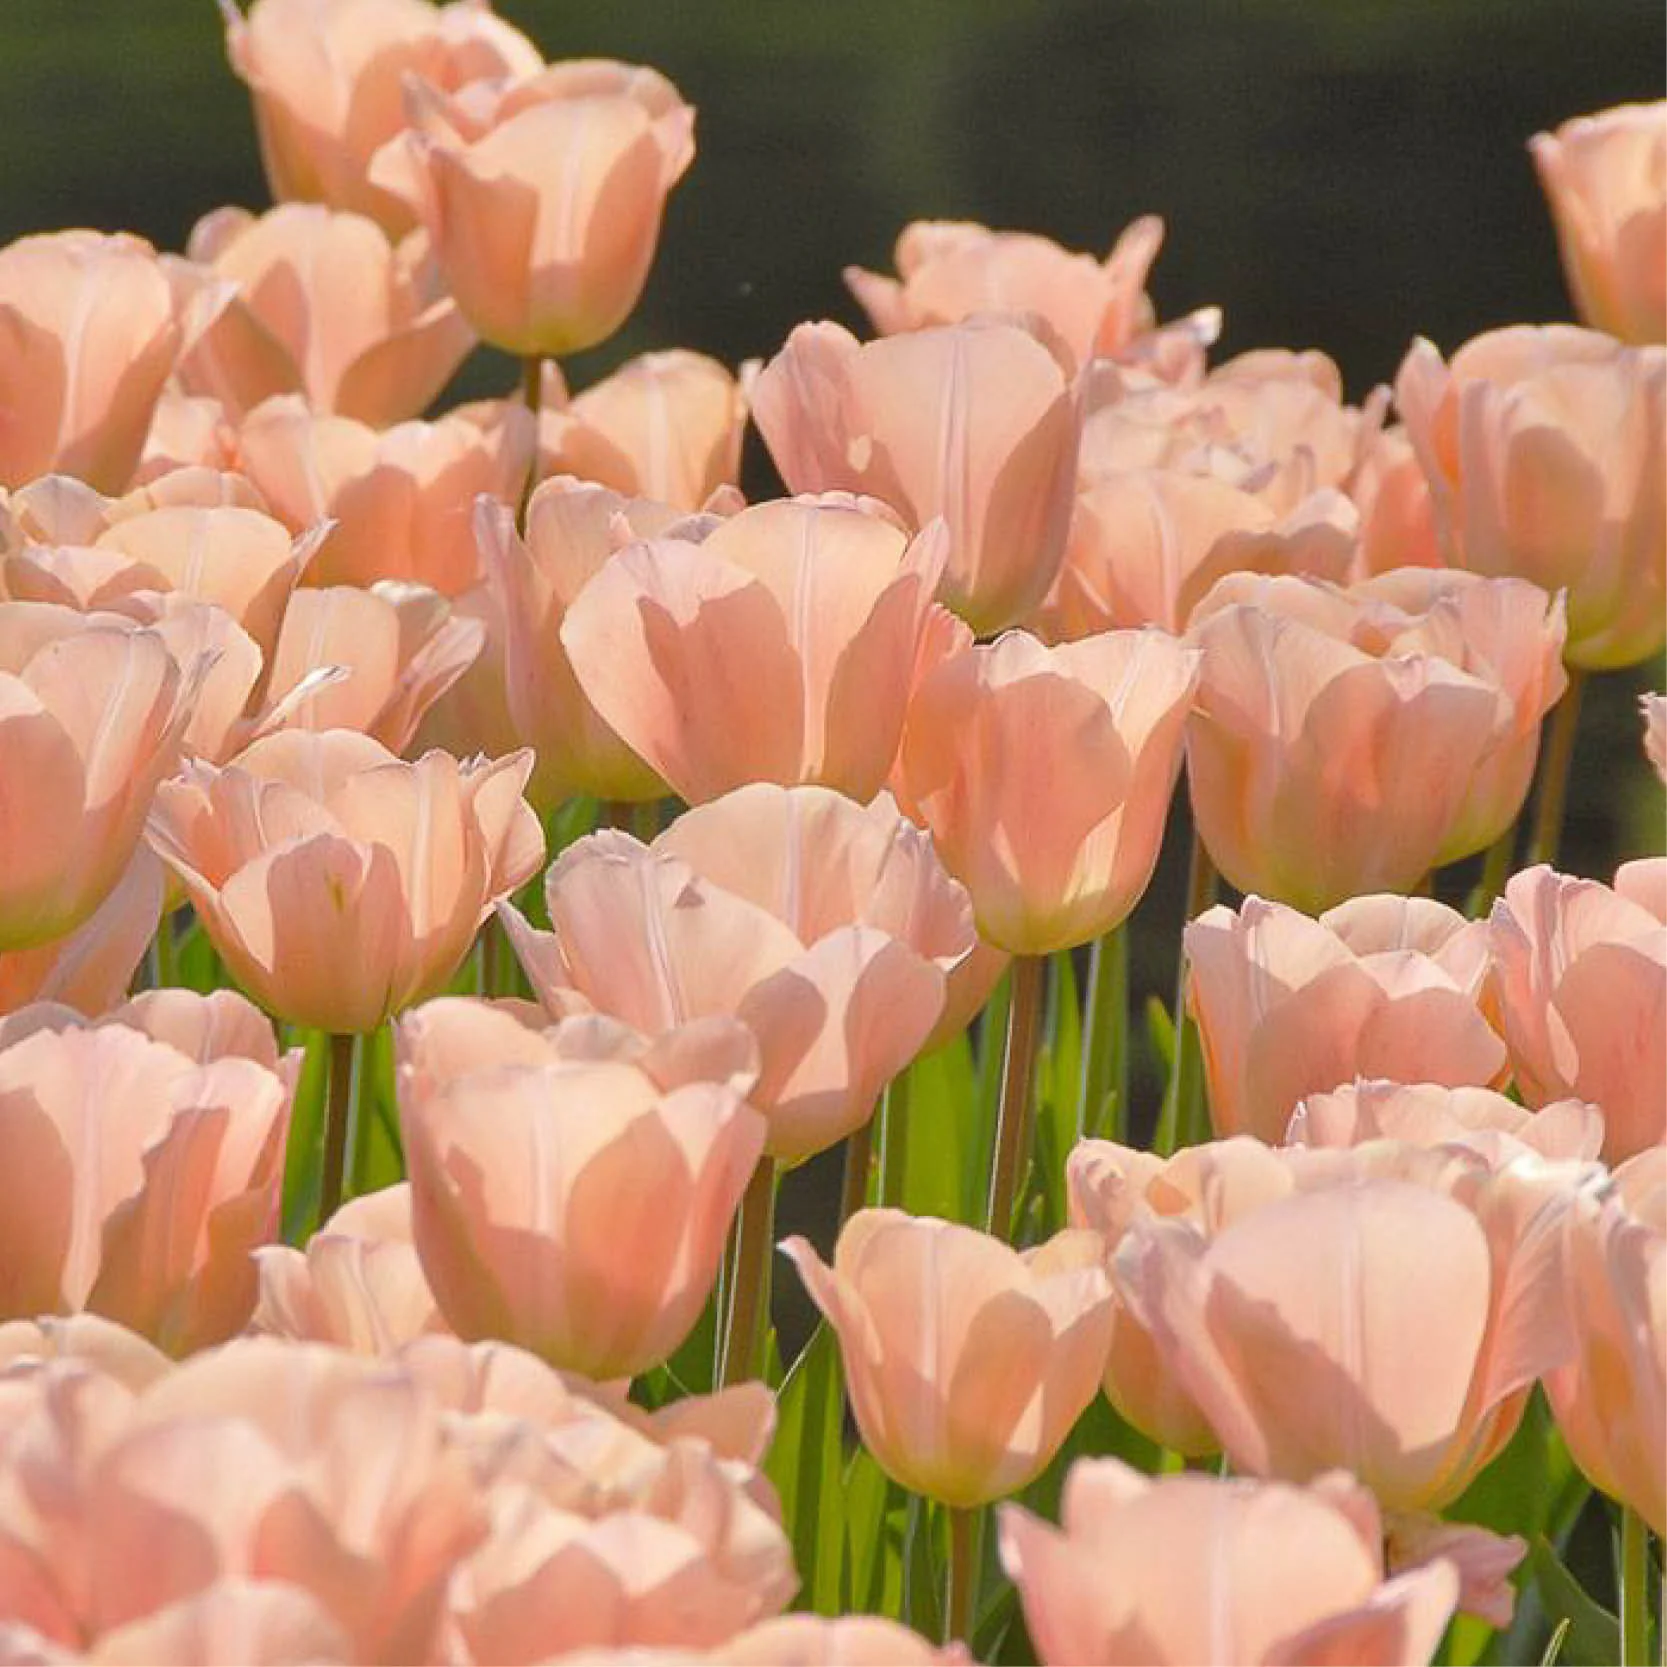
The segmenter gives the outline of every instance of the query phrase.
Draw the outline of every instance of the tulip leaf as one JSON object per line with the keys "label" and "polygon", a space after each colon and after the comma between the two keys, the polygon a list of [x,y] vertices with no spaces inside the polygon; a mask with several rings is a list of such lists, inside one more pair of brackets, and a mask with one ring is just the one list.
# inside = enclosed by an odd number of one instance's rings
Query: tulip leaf
{"label": "tulip leaf", "polygon": [[1065,1225],[1064,1161],[1082,1132],[1085,1109],[1080,1103],[1082,1076],[1082,1034],[1077,982],[1069,950],[1051,956],[1051,974],[1038,1076],[1034,1155],[1041,1207],[1040,1232],[1045,1238]]}
{"label": "tulip leaf", "polygon": [[905,1156],[900,1206],[915,1215],[928,1215],[961,1222],[982,1222],[986,1148],[979,1143],[975,1121],[968,1111],[976,1105],[978,1089],[970,1044],[964,1034],[944,1047],[918,1059],[910,1069],[903,1141]]}
{"label": "tulip leaf", "polygon": [[665,1364],[665,1371],[674,1389],[682,1395],[709,1394],[716,1384],[714,1371],[718,1329],[719,1296],[716,1289],[709,1298],[692,1330]]}
{"label": "tulip leaf", "polygon": [[907,1509],[902,1563],[903,1571],[902,1616],[904,1623],[930,1640],[942,1637],[942,1571],[947,1561],[935,1543],[936,1531],[944,1516],[921,1496],[910,1493]]}
{"label": "tulip leaf", "polygon": [[1547,1616],[1560,1628],[1564,1627],[1561,1659],[1570,1667],[1597,1667],[1622,1660],[1620,1627],[1617,1617],[1593,1600],[1558,1556],[1551,1542],[1538,1534],[1530,1541],[1529,1566]]}
{"label": "tulip leaf", "polygon": [[179,987],[205,995],[231,983],[205,930],[193,910],[185,909],[164,918],[159,926],[156,940],[159,960],[159,983],[164,987]]}
{"label": "tulip leaf", "polygon": [[298,1246],[305,1242],[316,1216],[320,1191],[329,1062],[329,1036],[322,1031],[302,1031],[286,1025],[283,1029],[283,1046],[304,1046],[304,1057],[296,1088],[287,1143],[281,1205],[281,1229],[284,1242]]}
{"label": "tulip leaf", "polygon": [[846,1468],[844,1482],[846,1553],[841,1582],[841,1611],[845,1613],[893,1613],[901,1595],[901,1492],[863,1447],[857,1448]]}
{"label": "tulip leaf", "polygon": [[843,1483],[845,1464],[843,1445],[844,1398],[839,1347],[833,1330],[823,1321],[784,1379],[777,1398],[777,1427],[764,1467],[780,1496],[783,1518],[802,1583],[796,1604],[826,1616],[839,1613],[846,1528]]}
{"label": "tulip leaf", "polygon": [[1162,1075],[1167,1079],[1174,1069],[1176,1050],[1175,1026],[1172,1018],[1163,1001],[1157,995],[1149,995],[1145,1005],[1145,1022],[1148,1041],[1162,1069]]}
{"label": "tulip leaf", "polygon": [[1476,1523],[1500,1533],[1556,1535],[1573,1521],[1589,1490],[1574,1467],[1543,1392],[1536,1388],[1510,1441],[1470,1485],[1448,1513],[1456,1520]]}

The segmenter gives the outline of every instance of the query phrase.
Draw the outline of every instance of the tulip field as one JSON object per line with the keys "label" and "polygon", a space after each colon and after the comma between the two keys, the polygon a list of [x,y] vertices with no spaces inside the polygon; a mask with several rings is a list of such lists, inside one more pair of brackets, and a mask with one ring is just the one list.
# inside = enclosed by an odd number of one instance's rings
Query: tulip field
{"label": "tulip field", "polygon": [[[1326,353],[1274,344],[1225,355],[1217,308],[1161,318],[1147,287],[1166,229],[1148,215],[1088,255],[1034,232],[923,218],[899,229],[892,268],[843,274],[863,328],[809,318],[739,367],[668,341],[593,379],[572,363],[634,316],[677,184],[698,161],[695,109],[657,68],[557,59],[480,0],[221,0],[228,69],[246,89],[273,207],[204,206],[180,252],[128,233],[44,229],[0,247],[0,1663],[1439,1664],[1663,1664],[1667,1466],[1667,697],[1638,703],[1614,779],[1592,766],[1593,690],[1667,673],[1667,103],[1616,105],[1523,140],[1561,251],[1569,317],[1408,344],[1392,383],[1350,397]],[[1579,792],[1644,803],[1648,843],[1584,873],[1563,834]],[[1182,912],[1151,888],[1167,828],[1191,839]],[[497,352],[499,396],[447,405],[461,364]],[[742,495],[744,440],[774,476]]]}

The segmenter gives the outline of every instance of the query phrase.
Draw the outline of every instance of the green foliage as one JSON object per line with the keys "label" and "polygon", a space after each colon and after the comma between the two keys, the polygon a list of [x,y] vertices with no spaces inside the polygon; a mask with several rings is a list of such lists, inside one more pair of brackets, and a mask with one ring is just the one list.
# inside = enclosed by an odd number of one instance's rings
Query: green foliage
{"label": "green foliage", "polygon": [[777,1426],[764,1469],[780,1495],[784,1520],[802,1582],[797,1606],[830,1616],[840,1612],[846,1532],[846,1503],[841,1481],[845,1468],[842,1437],[844,1410],[843,1383],[837,1338],[824,1321],[786,1375],[777,1398]]}

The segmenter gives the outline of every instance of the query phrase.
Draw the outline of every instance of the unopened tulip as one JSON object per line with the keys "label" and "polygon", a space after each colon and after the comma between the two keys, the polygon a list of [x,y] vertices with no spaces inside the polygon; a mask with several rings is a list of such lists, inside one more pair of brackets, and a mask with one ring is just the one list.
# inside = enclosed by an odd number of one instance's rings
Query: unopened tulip
{"label": "unopened tulip", "polygon": [[379,427],[421,415],[473,345],[473,336],[453,301],[440,290],[420,236],[394,246],[378,225],[356,213],[337,213],[317,204],[283,204],[258,218],[240,209],[222,209],[198,222],[190,239],[188,254],[238,291],[178,366],[179,383],[188,394],[214,396],[234,421],[274,394],[299,393],[319,412],[335,412]]}
{"label": "unopened tulip", "polygon": [[888,1209],[865,1209],[852,1216],[840,1233],[831,1269],[804,1238],[792,1237],[781,1245],[839,1339],[848,1390],[862,1441],[888,1475],[905,1487],[953,1507],[974,1507],[1016,1491],[1041,1473],[1098,1387],[1112,1324],[1111,1297],[1096,1236],[1070,1230],[1023,1254],[972,1228]]}
{"label": "unopened tulip", "polygon": [[1386,1580],[1381,1519],[1371,1493],[1340,1472],[1321,1476],[1306,1487],[1193,1475],[1148,1477],[1111,1458],[1078,1461],[1067,1475],[1059,1530],[1014,1505],[1000,1510],[1000,1560],[1020,1592],[1027,1629],[1042,1662],[1058,1667],[1068,1664],[1248,1664],[1306,1662],[1400,1664],[1413,1667],[1431,1661],[1455,1606],[1460,1582],[1453,1564],[1441,1561]]}
{"label": "unopened tulip", "polygon": [[1420,339],[1409,352],[1395,379],[1397,404],[1430,486],[1436,520],[1449,562],[1480,574],[1518,576],[1567,595],[1568,662],[1583,669],[1608,669],[1636,663],[1657,652],[1667,638],[1667,430],[1667,347],[1627,347],[1597,332],[1557,325],[1501,329],[1475,337],[1445,365],[1434,346]]}
{"label": "unopened tulip", "polygon": [[[546,404],[540,415],[540,476],[571,475],[612,488],[623,495],[654,500],[691,513],[703,507],[714,492],[737,481],[748,405],[734,377],[719,361],[684,349],[643,354],[556,408]],[[554,380],[552,366],[545,380]]]}
{"label": "unopened tulip", "polygon": [[54,471],[74,474],[104,492],[123,491],[135,471],[157,401],[183,340],[171,290],[151,246],[140,238],[75,230],[21,238],[0,250],[0,324],[4,325],[0,355],[0,483],[12,488]]}
{"label": "unopened tulip", "polygon": [[[1536,724],[1562,685],[1552,659],[1562,634],[1561,610],[1533,587],[1496,579],[1497,592],[1417,569],[1409,575],[1385,575],[1349,590],[1302,578],[1231,575],[1218,583],[1196,613],[1188,637],[1203,651],[1197,705],[1187,736],[1189,787],[1199,833],[1216,866],[1234,886],[1316,912],[1355,894],[1412,890],[1430,869],[1490,844],[1518,811],[1537,743]],[[1421,594],[1406,597],[1395,589],[1405,579]]]}
{"label": "unopened tulip", "polygon": [[912,698],[899,762],[908,800],[929,827],[946,867],[968,888],[981,936],[1012,953],[1040,955],[1088,941],[1126,918],[1151,878],[1179,765],[1182,733],[1197,677],[1196,657],[1161,630],[1106,633],[1050,649],[1017,630],[948,658],[922,680]]}
{"label": "unopened tulip", "polygon": [[950,549],[940,597],[980,632],[997,630],[1027,615],[1045,597],[1063,556],[1080,431],[1074,370],[1063,348],[1025,327],[1025,318],[992,316],[861,344],[838,324],[799,325],[751,386],[754,419],[784,480],[793,492],[849,491],[880,498],[917,530],[941,515],[949,529]]}
{"label": "unopened tulip", "polygon": [[1667,696],[1656,694],[1646,694],[1639,699],[1644,723],[1644,751],[1658,777],[1667,785]]}
{"label": "unopened tulip", "polygon": [[1603,1158],[1612,1165],[1667,1139],[1667,952],[1667,860],[1651,859],[1622,865],[1612,888],[1593,880],[1563,875],[1542,864],[1513,876],[1493,910],[1489,928],[1494,985],[1516,1082],[1524,1100],[1533,1107],[1570,1096],[1598,1104],[1607,1125]]}
{"label": "unopened tulip", "polygon": [[337,1033],[367,1031],[450,978],[494,902],[532,875],[543,853],[538,821],[519,793],[532,761],[526,753],[465,764],[438,752],[407,765],[370,738],[342,730],[317,735],[296,730],[263,738],[223,769],[195,762],[157,791],[150,841],[179,876],[218,952],[246,990],[275,1014]]}
{"label": "unopened tulip", "polygon": [[[275,1237],[293,1071],[284,1076],[250,1059],[227,1057],[204,1064],[122,1022],[85,1027],[59,1009],[60,1016],[0,1048],[0,1138],[7,1172],[31,1177],[25,1196],[13,1198],[0,1231],[0,1311],[6,1318],[87,1309],[129,1325],[176,1354],[223,1340],[245,1325],[256,1299],[250,1251]],[[6,1021],[11,1035],[25,1030],[32,1021],[28,1009]]]}
{"label": "unopened tulip", "polygon": [[[720,1025],[647,1049],[615,1035],[598,1049],[596,1024],[578,1019],[543,1036],[524,1031],[503,1064],[438,1073],[420,1011],[406,1026],[399,1112],[410,1166],[413,1240],[441,1313],[461,1337],[499,1337],[595,1379],[635,1375],[667,1359],[693,1326],[711,1290],[735,1211],[764,1144],[765,1123],[742,1098],[753,1072],[733,1080],[733,1027]],[[503,1017],[489,1012],[472,1017],[501,1030]]]}
{"label": "unopened tulip", "polygon": [[1579,1344],[1572,1360],[1547,1374],[1545,1384],[1559,1426],[1579,1467],[1596,1487],[1638,1512],[1657,1534],[1667,1533],[1667,1230],[1667,1153],[1658,1147],[1634,1156],[1616,1173],[1617,1189],[1610,1197],[1582,1197],[1567,1216],[1563,1260],[1565,1291]]}
{"label": "unopened tulip", "polygon": [[0,602],[0,848],[0,949],[36,946],[62,937],[85,921],[113,889],[132,859],[156,785],[173,764],[205,666],[181,668],[160,634],[110,614],[84,616],[68,608],[25,602]]}
{"label": "unopened tulip", "polygon": [[397,139],[406,126],[401,80],[414,73],[447,90],[481,79],[535,73],[542,65],[541,55],[527,38],[475,0],[434,6],[423,0],[257,0],[246,16],[225,0],[226,46],[232,69],[250,89],[265,172],[274,198],[323,202],[369,215],[397,236],[415,224],[409,205],[375,185],[367,170],[378,148]]}
{"label": "unopened tulip", "polygon": [[1632,343],[1667,341],[1667,112],[1667,101],[1650,104],[1628,104],[1565,122],[1553,132],[1534,135],[1528,145],[1555,222],[1565,275],[1583,322]]}
{"label": "unopened tulip", "polygon": [[335,523],[307,572],[313,585],[353,584],[367,587],[381,579],[409,579],[454,598],[483,577],[473,534],[473,503],[481,493],[513,501],[524,479],[533,444],[533,420],[522,406],[490,402],[460,409],[432,422],[411,421],[380,432],[346,417],[312,414],[298,396],[284,396],[262,403],[244,423],[240,435],[242,466],[286,524],[297,531],[327,519]]}
{"label": "unopened tulip", "polygon": [[600,1012],[652,1037],[711,1014],[738,1017],[758,1040],[763,1074],[749,1098],[769,1118],[768,1154],[793,1163],[834,1143],[868,1120],[882,1087],[915,1057],[943,1012],[947,978],[971,952],[975,939],[967,895],[939,864],[927,835],[904,820],[886,795],[865,808],[826,789],[756,784],[690,810],[648,847],[619,831],[591,835],[569,848],[550,868],[545,885],[552,932],[536,932],[507,904],[500,912],[539,998],[553,1015]]}
{"label": "unopened tulip", "polygon": [[1216,904],[1185,927],[1189,1006],[1198,1023],[1209,1087],[1210,1118],[1218,1136],[1249,1133],[1278,1144],[1300,1100],[1363,1076],[1449,1085],[1502,1086],[1508,1068],[1505,1046],[1481,1011],[1487,969],[1487,928],[1430,899],[1375,895],[1352,899],[1313,920],[1293,908],[1252,896],[1237,910]]}
{"label": "unopened tulip", "polygon": [[561,625],[561,639],[581,689],[611,729],[688,803],[703,802],[752,781],[821,784],[865,803],[883,788],[896,754],[910,692],[909,676],[945,559],[946,542],[941,521],[911,540],[879,504],[842,495],[759,503],[686,540],[672,527],[659,537],[629,546],[604,564],[573,601]]}
{"label": "unopened tulip", "polygon": [[475,330],[491,344],[523,357],[567,355],[600,343],[616,331],[637,303],[655,252],[666,197],[694,158],[694,113],[667,78],[649,68],[601,60],[562,62],[513,81],[481,85],[451,101],[426,86],[411,100],[416,126],[406,135],[406,149],[371,177],[410,190],[448,287]]}

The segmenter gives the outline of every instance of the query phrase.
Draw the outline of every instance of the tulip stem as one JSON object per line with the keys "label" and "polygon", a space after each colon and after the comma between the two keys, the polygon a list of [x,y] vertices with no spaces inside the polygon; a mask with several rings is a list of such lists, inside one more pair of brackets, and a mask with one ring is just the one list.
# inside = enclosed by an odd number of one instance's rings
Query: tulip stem
{"label": "tulip stem", "polygon": [[[1204,1113],[1202,1049],[1196,1022],[1187,1012],[1188,965],[1183,946],[1178,962],[1174,1012],[1175,1056],[1154,1142],[1154,1150],[1164,1156],[1206,1137],[1209,1128]],[[1195,828],[1193,832],[1184,925],[1194,920],[1210,906],[1215,896],[1217,877],[1216,869]]]}
{"label": "tulip stem", "polygon": [[994,1161],[986,1231],[1004,1240],[1011,1240],[1014,1212],[1030,1141],[1030,1116],[1035,1061],[1047,961],[1042,955],[1017,955],[1012,962],[1011,991],[996,1132]]}
{"label": "tulip stem", "polygon": [[1490,913],[1493,902],[1501,895],[1512,868],[1519,825],[1514,821],[1487,849],[1480,876],[1467,901],[1466,911],[1470,918],[1483,918]]}
{"label": "tulip stem", "polygon": [[[1126,1135],[1128,1080],[1128,941],[1125,927],[1120,925],[1098,938],[1092,946],[1086,995],[1086,1026],[1082,1044],[1082,1069],[1076,1130],[1078,1138],[1097,1138],[1106,1135],[1121,1142]],[[1106,1126],[1107,1095],[1110,1099],[1110,1125]]]}
{"label": "tulip stem", "polygon": [[879,1203],[885,1207],[900,1207],[903,1201],[908,1140],[908,1125],[911,1071],[907,1069],[895,1076],[886,1088],[880,1114],[882,1122],[879,1191]]}
{"label": "tulip stem", "polygon": [[533,419],[533,442],[527,470],[517,508],[516,526],[518,533],[525,535],[529,505],[538,481],[539,454],[539,422],[542,405],[543,372],[546,356],[531,353],[522,359],[522,391],[524,402]]}
{"label": "tulip stem", "polygon": [[769,1313],[776,1184],[776,1160],[766,1155],[760,1159],[742,1199],[735,1227],[732,1288],[720,1376],[722,1388],[763,1376],[762,1344]]}
{"label": "tulip stem", "polygon": [[1623,1507],[1621,1526],[1621,1562],[1619,1586],[1621,1636],[1621,1660],[1624,1667],[1648,1667],[1649,1583],[1648,1530],[1639,1514],[1629,1507]]}
{"label": "tulip stem", "polygon": [[341,1203],[354,1083],[355,1036],[349,1033],[337,1033],[330,1036],[328,1095],[323,1163],[321,1175],[318,1221],[320,1227],[329,1220]]}
{"label": "tulip stem", "polygon": [[976,1611],[976,1586],[977,1566],[976,1549],[979,1512],[977,1508],[947,1507],[950,1546],[944,1610],[944,1643],[964,1642],[970,1648]]}
{"label": "tulip stem", "polygon": [[858,1211],[865,1208],[874,1148],[874,1120],[872,1116],[846,1138],[840,1216],[841,1228]]}
{"label": "tulip stem", "polygon": [[1569,668],[1567,687],[1553,711],[1541,761],[1539,792],[1528,859],[1530,865],[1556,863],[1562,831],[1568,786],[1586,674],[1578,668]]}

